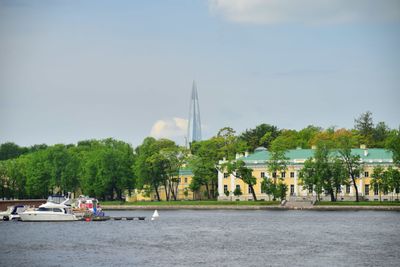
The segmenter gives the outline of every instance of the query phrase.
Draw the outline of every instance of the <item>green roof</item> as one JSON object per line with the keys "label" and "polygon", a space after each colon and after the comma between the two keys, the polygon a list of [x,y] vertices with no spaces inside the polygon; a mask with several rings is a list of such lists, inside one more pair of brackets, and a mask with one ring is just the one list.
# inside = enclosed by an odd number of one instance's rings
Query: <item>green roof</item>
{"label": "green roof", "polygon": [[[352,149],[352,154],[360,156],[361,160],[366,163],[377,163],[382,162],[389,163],[393,162],[392,157],[392,152],[385,149],[379,148],[373,148],[369,149]],[[291,164],[301,163],[309,158],[313,157],[315,150],[313,149],[291,149],[293,150],[288,150],[285,154]],[[249,164],[265,164],[270,158],[270,152],[266,150],[262,150],[260,149],[251,154],[246,157],[238,158]],[[337,151],[332,152],[336,155],[338,155]]]}
{"label": "green roof", "polygon": [[192,170],[188,168],[183,168],[179,170],[179,176],[186,176],[193,175]]}

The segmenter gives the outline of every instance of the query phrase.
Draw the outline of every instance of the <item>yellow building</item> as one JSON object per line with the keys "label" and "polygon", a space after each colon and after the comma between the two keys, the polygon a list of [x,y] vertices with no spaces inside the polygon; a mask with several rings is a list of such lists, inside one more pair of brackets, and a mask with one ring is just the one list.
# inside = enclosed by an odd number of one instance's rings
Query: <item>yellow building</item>
{"label": "yellow building", "polygon": [[[190,190],[189,187],[193,177],[193,174],[191,170],[186,168],[184,168],[179,171],[178,182],[174,188],[174,192],[178,200],[189,200],[198,199],[199,197]],[[126,201],[130,202],[141,201],[157,201],[157,197],[155,191],[151,188],[147,189],[139,190],[135,189],[130,196],[126,194]],[[166,192],[164,186],[160,186],[158,191],[162,201],[166,201]],[[170,200],[174,200],[171,192],[170,194]]]}
{"label": "yellow building", "polygon": [[[258,200],[267,200],[271,197],[262,192],[261,183],[265,178],[270,178],[274,175],[283,179],[284,183],[288,186],[287,199],[298,200],[312,199],[316,196],[315,192],[311,192],[303,189],[299,177],[299,173],[302,168],[306,160],[314,155],[314,149],[295,149],[286,151],[286,157],[289,158],[287,170],[285,172],[274,174],[268,173],[267,166],[267,162],[271,154],[265,148],[261,147],[255,150],[253,154],[246,154],[242,157],[237,157],[237,159],[243,160],[249,168],[253,169],[253,176],[257,178],[257,182],[254,188]],[[374,167],[380,165],[385,169],[389,166],[393,165],[392,153],[384,149],[373,149],[361,148],[359,149],[352,149],[352,154],[359,156],[362,162],[363,170],[360,176],[356,181],[358,187],[359,195],[366,200],[379,201],[379,194],[371,185],[371,177]],[[239,179],[220,171],[218,174],[218,200],[233,200],[237,199],[244,200],[251,200],[253,199],[249,186]],[[355,191],[354,186],[347,186],[343,185],[338,196],[338,200],[355,200]],[[397,196],[396,192],[385,192],[386,194],[382,195],[382,200],[397,200]],[[236,188],[240,188],[242,195],[239,197],[234,196],[233,192]],[[322,199],[326,200],[330,200],[330,196],[322,194]],[[222,160],[220,164],[225,163]]]}

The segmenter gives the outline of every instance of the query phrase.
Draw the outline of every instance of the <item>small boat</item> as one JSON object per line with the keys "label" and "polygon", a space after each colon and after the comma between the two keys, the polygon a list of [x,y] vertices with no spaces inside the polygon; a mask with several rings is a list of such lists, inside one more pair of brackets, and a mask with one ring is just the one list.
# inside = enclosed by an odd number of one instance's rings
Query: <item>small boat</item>
{"label": "small boat", "polygon": [[98,200],[95,198],[90,197],[81,195],[75,200],[73,204],[72,203],[74,213],[79,212],[84,212],[88,211],[95,215],[101,213],[102,211],[101,207]]}
{"label": "small boat", "polygon": [[3,219],[4,221],[15,220],[20,220],[20,213],[21,213],[28,209],[28,206],[22,205],[13,205],[15,206],[11,206],[7,207],[7,210],[3,212],[0,212],[0,219]]}
{"label": "small boat", "polygon": [[62,196],[50,196],[45,204],[40,205],[37,209],[29,209],[20,214],[21,221],[76,221],[80,219],[74,214],[72,212],[71,206],[68,204],[70,201],[69,197],[66,198]]}
{"label": "small boat", "polygon": [[76,199],[72,205],[73,209],[73,213],[79,218],[81,218],[85,219],[85,221],[88,217],[90,222],[92,220],[94,221],[98,221],[107,220],[107,216],[105,216],[104,212],[103,212],[98,200],[95,198],[90,197],[81,195]]}
{"label": "small boat", "polygon": [[153,214],[151,219],[152,221],[158,219],[159,217],[158,211],[156,209]]}

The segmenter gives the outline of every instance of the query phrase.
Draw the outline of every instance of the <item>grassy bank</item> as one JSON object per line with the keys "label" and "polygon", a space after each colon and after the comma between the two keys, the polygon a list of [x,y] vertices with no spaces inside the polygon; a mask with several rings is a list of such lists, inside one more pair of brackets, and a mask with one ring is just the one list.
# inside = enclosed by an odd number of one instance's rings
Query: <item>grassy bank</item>
{"label": "grassy bank", "polygon": [[378,201],[362,201],[358,202],[354,201],[340,201],[334,202],[324,201],[320,201],[322,202],[318,202],[314,205],[321,206],[400,206],[400,202]]}
{"label": "grassy bank", "polygon": [[111,205],[115,205],[138,206],[217,206],[215,205],[222,206],[264,206],[277,205],[280,203],[277,201],[225,201],[207,200],[202,201],[159,201],[161,202],[155,201],[147,201],[131,202],[109,201],[103,201],[99,203],[104,206]]}

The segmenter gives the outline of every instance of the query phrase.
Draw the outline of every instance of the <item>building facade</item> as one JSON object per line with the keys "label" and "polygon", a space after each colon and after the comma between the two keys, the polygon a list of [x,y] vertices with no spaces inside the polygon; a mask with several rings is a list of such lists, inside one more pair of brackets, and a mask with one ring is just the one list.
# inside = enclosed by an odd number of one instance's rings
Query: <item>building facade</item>
{"label": "building facade", "polygon": [[[177,187],[176,185],[175,192],[177,200],[189,200],[198,199],[202,197],[188,189],[193,177],[193,174],[191,170],[187,168],[184,168],[179,171]],[[154,190],[141,190],[135,189],[130,195],[126,194],[126,201],[130,202],[141,201],[157,201],[157,196]],[[162,201],[166,201],[166,192],[164,186],[160,186],[158,191]],[[170,193],[170,200],[174,200],[174,199]]]}
{"label": "building facade", "polygon": [[[387,192],[380,196],[378,191],[371,186],[371,177],[374,167],[380,165],[385,169],[393,164],[392,154],[389,150],[375,148],[371,149],[363,148],[358,149],[352,149],[352,154],[360,157],[363,169],[360,175],[356,180],[359,194],[364,200],[376,201],[381,198],[384,201],[398,200],[397,196],[399,192]],[[287,199],[296,200],[311,200],[316,198],[316,192],[303,189],[299,176],[300,171],[303,167],[306,160],[314,156],[315,149],[294,149],[286,151],[286,156],[289,160],[285,172],[274,174],[278,177],[281,178],[288,188],[287,195]],[[268,200],[272,197],[263,192],[261,186],[262,181],[266,178],[271,179],[273,175],[269,173],[267,163],[270,157],[270,153],[263,147],[255,149],[255,153],[236,158],[244,161],[247,167],[253,169],[253,176],[257,178],[257,184],[253,186],[258,200]],[[240,179],[219,170],[218,177],[218,200],[253,200],[249,186]],[[337,200],[355,200],[355,190],[353,185],[342,185],[341,189],[337,196]],[[240,188],[242,195],[239,197],[234,196],[233,192],[236,188]],[[321,198],[325,200],[330,200],[330,195],[320,194]]]}

